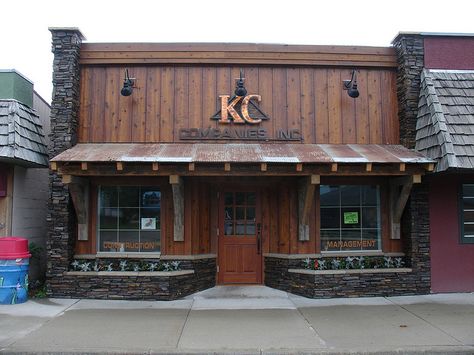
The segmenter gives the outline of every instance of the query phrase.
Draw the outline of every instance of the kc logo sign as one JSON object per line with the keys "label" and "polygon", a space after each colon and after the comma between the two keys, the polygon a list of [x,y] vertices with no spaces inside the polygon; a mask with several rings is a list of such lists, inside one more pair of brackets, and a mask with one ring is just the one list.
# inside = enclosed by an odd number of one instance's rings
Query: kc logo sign
{"label": "kc logo sign", "polygon": [[263,118],[252,118],[249,113],[249,104],[252,99],[254,99],[258,102],[262,101],[261,100],[261,95],[256,95],[236,96],[230,100],[230,95],[220,95],[219,97],[221,101],[221,108],[220,117],[218,121],[220,123],[226,124],[230,123],[229,115],[230,115],[234,123],[239,124],[249,123],[250,124],[257,124],[261,122]]}
{"label": "kc logo sign", "polygon": [[232,98],[230,95],[219,95],[221,110],[210,118],[216,120],[222,124],[228,124],[232,123],[239,124],[249,124],[253,125],[261,123],[263,119],[267,121],[268,117],[258,108],[258,103],[261,102],[261,96],[254,94],[248,94],[244,84],[243,72],[241,71],[239,80],[237,78],[236,85],[235,94]]}

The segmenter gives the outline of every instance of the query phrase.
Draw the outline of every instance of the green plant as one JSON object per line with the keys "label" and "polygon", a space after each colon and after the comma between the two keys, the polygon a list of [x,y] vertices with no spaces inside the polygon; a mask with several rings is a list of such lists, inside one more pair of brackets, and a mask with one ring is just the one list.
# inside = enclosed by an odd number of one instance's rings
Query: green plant
{"label": "green plant", "polygon": [[39,261],[43,252],[44,248],[40,246],[33,242],[30,242],[28,246],[29,251],[32,256],[31,257],[31,258],[36,260]]}

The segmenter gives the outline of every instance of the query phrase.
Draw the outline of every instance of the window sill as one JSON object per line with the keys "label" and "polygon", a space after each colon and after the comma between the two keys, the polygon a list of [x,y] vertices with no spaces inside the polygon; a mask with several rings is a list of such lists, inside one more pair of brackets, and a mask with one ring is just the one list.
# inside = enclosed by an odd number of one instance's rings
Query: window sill
{"label": "window sill", "polygon": [[289,269],[288,272],[291,273],[295,273],[313,275],[326,275],[349,274],[363,274],[386,273],[407,273],[412,272],[412,268],[381,268],[379,269],[354,269],[332,270],[320,270],[298,269]]}
{"label": "window sill", "polygon": [[69,271],[64,273],[64,275],[71,276],[124,276],[128,277],[132,276],[143,277],[170,277],[194,274],[194,270],[179,270],[177,271],[152,271],[154,272],[146,271],[138,271],[140,272],[132,271],[97,271],[99,272],[93,271]]}

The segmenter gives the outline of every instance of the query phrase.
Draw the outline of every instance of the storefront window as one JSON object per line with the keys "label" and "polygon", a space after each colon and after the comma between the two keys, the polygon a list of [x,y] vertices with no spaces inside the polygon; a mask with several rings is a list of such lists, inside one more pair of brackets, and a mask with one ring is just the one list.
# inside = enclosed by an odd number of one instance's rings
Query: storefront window
{"label": "storefront window", "polygon": [[160,222],[161,199],[161,194],[159,188],[155,187],[133,186],[102,186],[99,188],[98,239],[98,250],[102,252],[159,252],[160,248],[161,220]]}
{"label": "storefront window", "polygon": [[320,185],[320,217],[321,225],[320,230],[322,251],[347,251],[370,250],[381,250],[381,245],[380,238],[381,234],[380,213],[380,195],[378,186],[346,185]]}
{"label": "storefront window", "polygon": [[464,184],[462,188],[462,210],[463,208],[462,217],[461,240],[462,243],[474,243],[474,184]]}

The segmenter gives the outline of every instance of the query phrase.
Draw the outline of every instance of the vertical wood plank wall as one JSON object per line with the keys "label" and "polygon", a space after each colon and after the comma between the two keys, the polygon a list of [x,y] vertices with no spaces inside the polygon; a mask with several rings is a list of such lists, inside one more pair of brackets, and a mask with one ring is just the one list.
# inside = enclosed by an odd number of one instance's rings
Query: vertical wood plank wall
{"label": "vertical wood plank wall", "polygon": [[120,95],[125,67],[116,65],[101,66],[83,65],[81,75],[81,101],[79,123],[79,141],[83,143],[118,142],[179,142],[178,130],[182,128],[196,128],[217,127],[217,123],[209,118],[220,109],[218,96],[223,94],[232,95],[240,68],[244,68],[245,85],[249,93],[262,95],[260,106],[270,119],[261,123],[259,127],[266,128],[271,137],[279,129],[299,129],[304,139],[301,143],[330,143],[399,144],[395,70],[388,68],[358,69],[358,88],[361,95],[356,99],[350,98],[342,88],[342,81],[350,78],[352,70],[344,68],[241,66],[191,65],[179,65],[127,66],[131,77],[137,78],[133,94],[127,98]]}
{"label": "vertical wood plank wall", "polygon": [[[310,240],[304,242],[298,241],[298,211],[297,192],[295,180],[291,178],[275,178],[271,181],[267,177],[265,181],[254,179],[254,186],[260,190],[261,196],[262,249],[264,253],[293,254],[310,254],[320,252],[319,227],[319,192],[315,190],[314,203],[311,210],[310,227]],[[225,186],[226,181],[230,184],[237,184],[238,179],[228,178],[204,178],[194,177],[185,179],[185,208],[187,212],[185,219],[185,242],[173,242],[172,230],[164,231],[166,241],[163,252],[172,255],[217,253],[217,247],[217,192],[219,188]],[[388,214],[383,212],[388,210],[388,194],[386,186],[382,184],[381,193],[382,239],[383,251],[388,252],[401,252],[401,243],[388,238],[389,225]],[[380,180],[371,182],[375,184],[381,184]],[[367,179],[360,183],[371,183]],[[171,217],[172,209],[167,212]]]}

